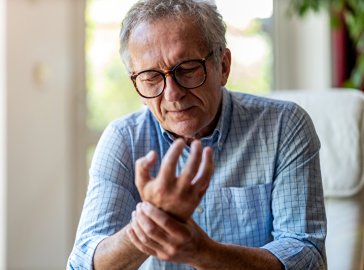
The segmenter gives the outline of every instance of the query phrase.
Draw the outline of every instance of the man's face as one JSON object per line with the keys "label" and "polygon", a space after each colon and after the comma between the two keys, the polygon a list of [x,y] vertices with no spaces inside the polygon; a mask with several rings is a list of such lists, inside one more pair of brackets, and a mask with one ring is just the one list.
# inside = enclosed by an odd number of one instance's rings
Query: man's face
{"label": "man's face", "polygon": [[[206,61],[207,79],[203,85],[194,89],[186,89],[176,84],[171,76],[167,76],[165,89],[162,95],[151,99],[143,99],[143,103],[148,106],[163,128],[178,136],[187,139],[201,138],[211,133],[215,127],[218,120],[222,94],[221,86],[225,85],[227,80],[230,68],[230,52],[228,49],[222,53],[221,63],[215,63],[212,56]],[[142,23],[135,28],[131,34],[128,45],[133,72],[138,72],[149,69],[168,70],[183,61],[193,59],[200,59],[205,57],[210,51],[202,45],[201,34],[195,25],[191,24],[188,19],[183,22],[164,19],[153,23]]]}

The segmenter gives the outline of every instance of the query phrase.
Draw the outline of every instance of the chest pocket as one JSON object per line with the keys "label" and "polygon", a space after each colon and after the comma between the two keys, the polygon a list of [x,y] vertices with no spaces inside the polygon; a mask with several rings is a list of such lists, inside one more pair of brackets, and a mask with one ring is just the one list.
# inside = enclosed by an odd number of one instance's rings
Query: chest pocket
{"label": "chest pocket", "polygon": [[229,187],[213,190],[206,194],[206,207],[207,211],[206,215],[208,231],[211,237],[216,240],[227,243],[232,243],[242,245],[260,247],[273,239],[271,235],[272,227],[271,200],[272,184],[265,184],[242,187]]}

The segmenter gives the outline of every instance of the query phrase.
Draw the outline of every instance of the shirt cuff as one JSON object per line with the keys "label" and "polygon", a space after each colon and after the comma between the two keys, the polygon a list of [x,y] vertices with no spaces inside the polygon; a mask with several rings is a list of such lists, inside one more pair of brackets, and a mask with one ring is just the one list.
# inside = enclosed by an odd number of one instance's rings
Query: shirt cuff
{"label": "shirt cuff", "polygon": [[86,242],[76,244],[74,247],[72,252],[68,260],[67,265],[67,270],[77,269],[82,270],[90,270],[94,269],[93,264],[93,258],[95,251],[97,247],[101,241],[108,237],[108,235],[99,235],[93,237]]}
{"label": "shirt cuff", "polygon": [[312,246],[306,244],[298,240],[290,238],[280,239],[271,242],[263,246],[262,248],[267,250],[273,254],[284,266],[286,270],[290,270],[292,269],[297,270],[301,269],[306,270],[326,269],[325,263],[321,257],[318,251]]}

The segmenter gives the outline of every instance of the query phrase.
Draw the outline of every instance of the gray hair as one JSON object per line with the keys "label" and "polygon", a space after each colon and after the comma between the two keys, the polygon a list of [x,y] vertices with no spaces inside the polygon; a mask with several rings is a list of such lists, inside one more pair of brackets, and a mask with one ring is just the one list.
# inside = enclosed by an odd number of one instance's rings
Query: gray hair
{"label": "gray hair", "polygon": [[210,0],[141,0],[134,4],[131,8],[122,22],[119,38],[120,38],[120,54],[125,66],[129,69],[132,65],[128,49],[128,42],[132,31],[142,22],[151,22],[166,18],[172,18],[175,20],[186,20],[187,16],[191,22],[191,19],[198,27],[199,25],[202,35],[202,41],[207,48],[214,51],[215,62],[217,61],[221,53],[226,47],[226,40],[225,38],[226,26],[221,15],[218,11],[216,5]]}

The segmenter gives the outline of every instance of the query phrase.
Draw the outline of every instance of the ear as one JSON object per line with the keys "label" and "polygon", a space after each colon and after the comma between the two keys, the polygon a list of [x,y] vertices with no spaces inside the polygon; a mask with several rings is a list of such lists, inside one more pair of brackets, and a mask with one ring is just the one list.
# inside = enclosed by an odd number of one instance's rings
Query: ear
{"label": "ear", "polygon": [[222,51],[221,60],[221,69],[222,67],[221,74],[221,86],[225,86],[227,82],[229,76],[231,64],[231,52],[227,47],[223,53]]}

